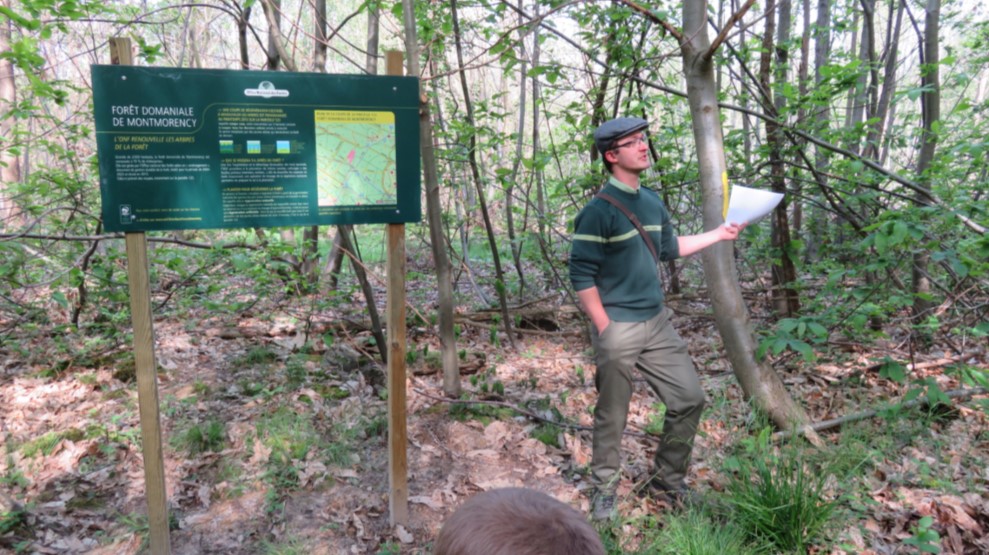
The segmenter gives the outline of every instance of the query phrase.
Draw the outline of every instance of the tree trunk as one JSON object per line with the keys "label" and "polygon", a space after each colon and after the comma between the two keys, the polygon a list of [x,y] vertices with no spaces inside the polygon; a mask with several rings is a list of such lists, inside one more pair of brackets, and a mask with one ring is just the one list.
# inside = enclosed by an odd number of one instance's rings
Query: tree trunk
{"label": "tree trunk", "polygon": [[[777,87],[782,87],[786,81],[789,60],[788,45],[789,37],[791,5],[789,0],[781,0],[779,7],[779,27],[776,26],[776,0],[770,0],[766,7],[765,27],[760,64],[760,81],[767,98],[766,138],[769,149],[770,179],[772,191],[786,194],[785,173],[783,154],[785,140],[783,126],[778,121],[786,106],[786,97],[776,93],[773,85],[772,58],[775,51],[776,63],[775,82]],[[776,315],[783,317],[794,316],[799,310],[799,299],[797,293],[790,285],[796,281],[796,272],[789,248],[791,241],[788,216],[788,197],[784,196],[782,202],[774,209],[771,225],[771,243],[775,257],[771,270],[772,302]],[[774,33],[777,37],[774,46]]]}
{"label": "tree trunk", "polygon": [[[769,415],[773,422],[782,429],[800,428],[810,441],[821,443],[816,434],[807,428],[809,420],[803,409],[792,400],[780,378],[772,368],[755,360],[756,342],[749,328],[750,321],[737,278],[731,243],[719,243],[702,251],[707,286],[711,298],[717,325],[734,372],[746,396]],[[707,31],[707,2],[703,0],[689,0],[683,3],[684,41],[682,45],[683,66],[696,146],[703,200],[704,229],[712,229],[723,223],[723,180],[727,175],[717,93],[714,76],[713,57]]]}
{"label": "tree trunk", "polygon": [[[518,114],[514,155],[511,164],[511,170],[504,182],[506,222],[510,249],[519,283],[519,295],[522,296],[525,288],[525,277],[522,267],[521,259],[522,243],[517,234],[514,218],[514,200],[516,184],[523,155],[523,149],[527,103],[527,85],[526,87],[528,65],[525,49],[525,25],[521,15],[519,15],[519,44],[521,50],[519,72],[519,83]],[[538,61],[538,35],[534,34],[534,68]],[[538,118],[538,113],[534,100],[534,121]],[[537,83],[537,77],[533,76],[532,80],[534,88]],[[537,132],[537,126],[534,122],[534,138]],[[538,147],[533,146],[532,152],[538,152]],[[519,10],[522,10],[522,0],[519,0]],[[538,33],[538,27],[534,27],[534,33]]]}
{"label": "tree trunk", "polygon": [[477,193],[482,218],[484,222],[496,276],[496,282],[495,286],[499,301],[505,331],[510,345],[515,349],[515,342],[512,329],[512,321],[508,309],[505,280],[496,239],[487,204],[476,154],[477,153],[476,122],[474,116],[470,92],[467,82],[460,35],[458,13],[456,0],[451,0],[450,5],[454,40],[458,66],[458,72],[465,104],[467,123],[470,129],[468,153],[468,160]]}
{"label": "tree trunk", "polygon": [[281,16],[281,0],[262,0],[261,4],[269,25],[268,40],[266,51],[267,61],[267,70],[272,71],[277,71],[280,67],[282,61],[281,32],[280,28]]}
{"label": "tree trunk", "polygon": [[[810,0],[802,0],[801,5],[803,30],[801,35],[800,52],[800,60],[798,70],[798,90],[801,98],[806,98],[809,92],[810,43],[811,37],[811,9]],[[791,182],[792,195],[797,200],[793,203],[792,228],[793,236],[799,239],[804,239],[803,214],[805,203],[803,196],[803,188],[802,179],[796,179]],[[808,120],[807,102],[802,102],[797,114],[797,121],[803,122]],[[805,148],[806,142],[801,140],[801,148]],[[794,169],[794,173],[797,174],[801,171]]]}
{"label": "tree trunk", "polygon": [[[316,72],[325,72],[325,68],[328,48],[327,41],[326,0],[313,0],[314,20],[313,41],[314,39],[314,50],[312,70]],[[368,29],[369,43],[372,31],[371,14],[374,10],[372,8],[369,12],[369,18]],[[373,32],[375,37],[377,37],[376,27]]]}
{"label": "tree trunk", "polygon": [[[922,206],[929,205],[932,201],[930,194],[930,184],[931,178],[928,172],[933,162],[938,136],[934,128],[940,120],[939,41],[939,28],[940,0],[928,0],[925,21],[925,34],[920,68],[923,92],[921,97],[922,109],[922,141],[917,166],[918,177],[917,182],[921,189],[915,192],[915,202]],[[930,257],[928,249],[922,248],[913,255],[912,278],[913,306],[912,312],[915,326],[919,326],[930,315],[933,304],[930,299],[931,283],[928,274]],[[922,342],[925,346],[929,341],[928,335],[921,332]]]}
{"label": "tree trunk", "polygon": [[[7,116],[14,107],[17,99],[14,69],[10,59],[0,57],[0,230],[11,231],[21,226],[21,219],[10,189],[21,180],[20,163],[20,156],[8,149],[18,141],[16,134],[16,119]],[[11,20],[5,17],[0,23],[0,52],[9,52],[13,25]],[[8,0],[1,0],[0,5],[8,7]]]}
{"label": "tree trunk", "polygon": [[[814,53],[814,83],[821,83],[824,78],[823,69],[828,63],[830,52],[830,0],[818,0],[816,9],[817,17],[813,33],[815,42]],[[819,257],[820,246],[828,235],[827,231],[831,221],[827,212],[821,208],[823,192],[814,192],[810,206],[809,223],[807,227],[807,236],[805,256],[808,262],[816,261]],[[814,166],[819,184],[818,191],[827,186],[827,178],[825,173],[828,163],[828,151],[820,146],[815,145],[814,154]],[[826,129],[831,119],[830,99],[818,99],[819,104],[814,106],[814,128],[819,131]]]}
{"label": "tree trunk", "polygon": [[237,21],[238,35],[238,42],[240,57],[240,63],[241,69],[250,69],[249,58],[249,53],[247,39],[247,32],[251,11],[251,6],[248,6],[240,11]]}
{"label": "tree trunk", "polygon": [[367,304],[368,313],[372,326],[372,333],[375,339],[383,364],[387,365],[388,349],[376,304],[373,288],[368,278],[357,248],[351,240],[351,234],[352,226],[340,226],[339,237],[341,250],[346,252],[350,258],[352,267],[358,280]]}
{"label": "tree trunk", "polygon": [[[420,143],[426,194],[427,212],[433,260],[437,275],[438,295],[438,320],[443,372],[443,391],[449,397],[459,397],[461,389],[453,314],[453,298],[450,263],[447,255],[439,191],[439,183],[428,96],[422,89],[420,113]],[[409,74],[418,77],[420,73],[419,64],[419,50],[416,31],[415,10],[413,0],[402,0],[406,49]]]}
{"label": "tree trunk", "polygon": [[878,163],[882,163],[883,153],[882,145],[885,141],[886,130],[892,125],[892,115],[890,110],[892,98],[896,88],[896,71],[898,64],[898,52],[899,38],[905,6],[905,2],[896,2],[895,14],[891,13],[890,20],[887,29],[887,48],[884,57],[885,68],[882,83],[882,90],[879,95],[875,113],[871,119],[875,122],[870,128],[867,140],[867,149],[865,155],[873,159]]}

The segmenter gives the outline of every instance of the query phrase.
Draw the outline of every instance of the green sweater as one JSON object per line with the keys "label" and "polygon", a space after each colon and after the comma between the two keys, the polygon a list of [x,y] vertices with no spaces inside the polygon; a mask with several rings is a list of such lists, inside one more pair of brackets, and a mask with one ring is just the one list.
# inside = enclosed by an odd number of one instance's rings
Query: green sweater
{"label": "green sweater", "polygon": [[[569,263],[570,281],[577,292],[597,286],[605,310],[612,321],[637,322],[650,319],[662,310],[664,298],[657,264],[637,229],[623,212],[605,200],[595,197],[581,211],[576,218]],[[635,190],[612,177],[602,191],[625,205],[638,219],[649,235],[662,261],[672,260],[679,257],[678,243],[668,210],[656,192],[642,187]]]}

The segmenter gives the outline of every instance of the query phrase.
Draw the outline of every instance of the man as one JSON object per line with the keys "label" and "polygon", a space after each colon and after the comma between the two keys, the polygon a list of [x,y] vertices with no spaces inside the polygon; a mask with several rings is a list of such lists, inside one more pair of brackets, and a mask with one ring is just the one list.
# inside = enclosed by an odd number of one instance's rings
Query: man
{"label": "man", "polygon": [[570,278],[580,303],[592,323],[598,400],[594,415],[591,480],[596,489],[592,509],[593,520],[608,520],[615,515],[615,494],[621,471],[620,447],[633,387],[633,368],[637,368],[667,407],[661,445],[654,456],[655,472],[649,485],[654,496],[673,506],[683,506],[692,496],[685,479],[695,433],[704,405],[704,394],[685,344],[670,324],[671,311],[664,307],[658,262],[688,256],[720,241],[736,239],[743,226],[728,224],[698,235],[678,237],[673,230],[670,215],[657,193],[639,185],[640,174],[651,166],[645,133],[649,123],[643,119],[624,117],[605,122],[592,134],[610,177],[599,194],[577,215],[569,264]]}

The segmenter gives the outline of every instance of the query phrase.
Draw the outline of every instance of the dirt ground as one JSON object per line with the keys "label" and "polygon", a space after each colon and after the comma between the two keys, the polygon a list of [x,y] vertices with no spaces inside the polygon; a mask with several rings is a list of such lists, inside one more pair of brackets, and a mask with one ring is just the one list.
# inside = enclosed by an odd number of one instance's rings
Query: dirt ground
{"label": "dirt ground", "polygon": [[[386,421],[387,408],[381,368],[352,353],[369,350],[367,333],[355,333],[304,358],[304,378],[288,384],[287,363],[306,341],[304,326],[287,312],[200,321],[166,319],[155,323],[167,493],[172,520],[171,547],[173,554],[306,553],[320,554],[428,553],[444,518],[476,492],[507,486],[533,487],[586,512],[589,502],[585,473],[590,454],[590,407],[594,404],[593,367],[581,321],[572,312],[557,311],[561,329],[520,334],[516,350],[490,343],[491,331],[481,325],[466,325],[457,345],[476,362],[463,377],[464,390],[487,411],[511,406],[526,412],[503,420],[483,417],[453,418],[434,364],[438,346],[429,331],[410,329],[408,395],[408,523],[390,525],[387,440],[381,429],[345,439],[331,435],[357,421]],[[129,346],[120,345],[102,361],[70,361],[57,372],[45,372],[44,358],[4,347],[0,380],[0,436],[6,445],[0,465],[5,496],[23,510],[22,524],[0,535],[1,552],[127,554],[141,552],[148,536],[137,395],[134,381],[121,373]],[[689,343],[711,403],[697,441],[689,482],[702,491],[717,492],[724,486],[717,470],[725,448],[738,440],[751,414],[718,347],[712,319],[682,302],[675,324]],[[259,419],[283,408],[307,418],[328,442],[347,441],[348,463],[329,465],[314,452],[293,463],[298,472],[296,486],[278,491],[265,473],[271,451],[256,439]],[[985,492],[969,491],[949,498],[929,491],[894,489],[877,476],[875,496],[900,505],[897,513],[877,511],[871,525],[879,536],[902,536],[924,511],[948,511],[960,538],[980,534],[989,522],[989,503]],[[641,382],[633,400],[623,453],[626,457],[619,509],[625,517],[662,512],[663,508],[633,491],[647,473],[656,440],[644,432],[655,424],[655,398]],[[794,372],[784,378],[817,421],[854,409],[850,397],[834,390],[835,383],[872,362],[871,353],[852,353],[844,364],[820,364],[814,373]],[[212,419],[225,423],[224,449],[191,455],[173,441],[191,423]],[[945,432],[968,442],[966,449],[988,452],[984,414],[967,409]],[[561,415],[574,425],[548,444],[534,437],[542,419],[558,420]],[[870,545],[850,522],[845,540],[865,552],[884,552]],[[246,363],[259,346],[275,355],[270,361]],[[49,434],[51,441],[26,455],[24,445]],[[333,325],[329,321],[309,327],[317,338]],[[37,340],[38,353],[53,348],[50,340]]]}

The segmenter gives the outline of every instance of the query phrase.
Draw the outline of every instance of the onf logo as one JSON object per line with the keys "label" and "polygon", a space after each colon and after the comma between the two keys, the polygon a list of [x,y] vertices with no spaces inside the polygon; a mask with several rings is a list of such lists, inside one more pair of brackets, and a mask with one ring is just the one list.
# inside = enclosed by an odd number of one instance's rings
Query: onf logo
{"label": "onf logo", "polygon": [[277,89],[274,84],[269,81],[262,81],[257,88],[249,88],[244,90],[245,96],[252,97],[261,97],[265,98],[278,97],[289,97],[289,90]]}

